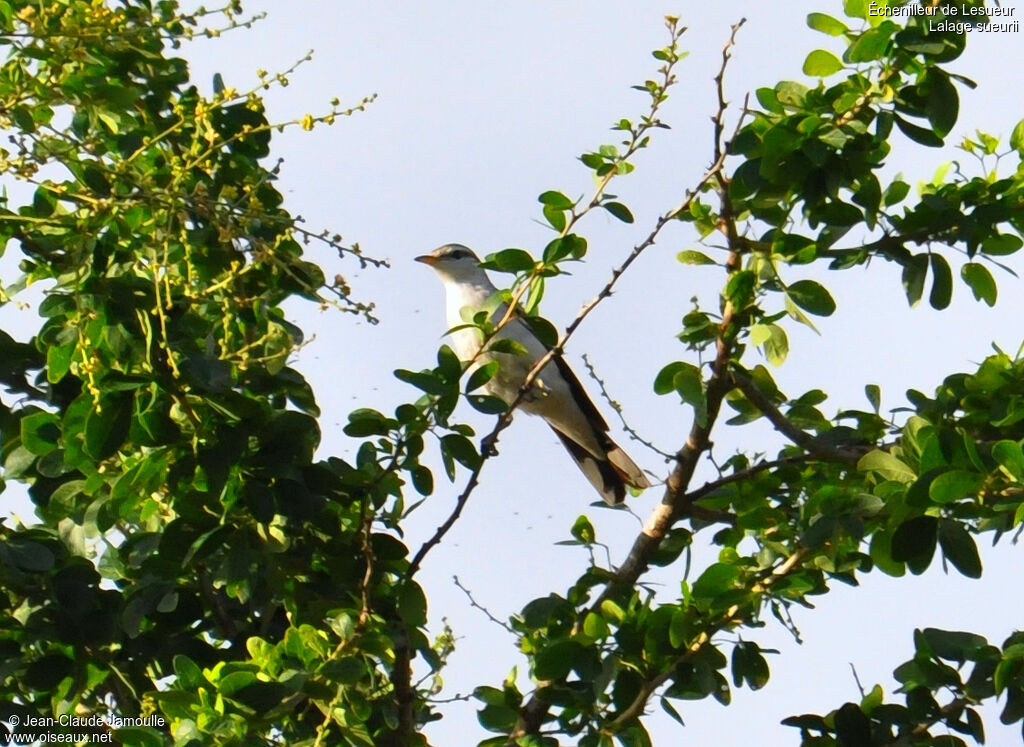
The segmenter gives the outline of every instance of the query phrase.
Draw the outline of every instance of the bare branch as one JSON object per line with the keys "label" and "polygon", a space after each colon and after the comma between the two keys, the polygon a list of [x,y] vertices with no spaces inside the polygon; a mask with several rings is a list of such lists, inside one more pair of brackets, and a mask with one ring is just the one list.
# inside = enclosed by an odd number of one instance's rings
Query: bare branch
{"label": "bare branch", "polygon": [[477,602],[473,596],[472,592],[462,584],[458,576],[453,575],[454,584],[465,594],[471,606],[482,611],[487,618],[493,623],[501,627],[512,635],[516,632],[505,622],[494,616],[488,609]]}
{"label": "bare branch", "polygon": [[605,382],[597,374],[587,355],[583,354],[582,359],[590,377],[597,383],[601,396],[616,413],[624,430],[630,435],[632,439],[642,444],[652,451],[669,461],[675,458],[675,455],[660,449],[652,442],[640,436],[638,432],[628,424],[624,416],[621,404],[612,398],[606,388]]}

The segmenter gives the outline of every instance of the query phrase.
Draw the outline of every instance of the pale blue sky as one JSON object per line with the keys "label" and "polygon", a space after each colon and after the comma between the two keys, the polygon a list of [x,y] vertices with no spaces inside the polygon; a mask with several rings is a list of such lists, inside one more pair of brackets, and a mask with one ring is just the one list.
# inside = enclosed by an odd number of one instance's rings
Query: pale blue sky
{"label": "pale blue sky", "polygon": [[[638,218],[632,229],[598,215],[582,226],[593,248],[586,265],[550,287],[543,311],[555,323],[567,324],[660,213],[676,205],[710,161],[712,82],[731,23],[746,15],[727,79],[729,97],[738,107],[746,91],[784,79],[804,80],[800,68],[806,53],[833,40],[806,29],[804,17],[813,10],[842,16],[840,2],[539,2],[358,3],[339,0],[246,2],[247,11],[269,13],[254,29],[184,47],[196,81],[208,90],[215,71],[240,90],[256,83],[255,69],[283,70],[312,47],[316,56],[292,76],[290,87],[265,94],[274,121],[323,110],[333,95],[353,104],[370,92],[380,96],[366,112],[307,134],[294,129],[274,138],[273,153],[286,159],[280,182],[290,208],[315,228],[328,227],[392,263],[392,269],[357,271],[355,263],[318,253],[327,273],[349,275],[358,297],[378,302],[378,327],[332,312],[296,309],[296,317],[317,339],[298,356],[325,411],[323,453],[344,453],[352,444],[339,432],[348,411],[357,405],[386,410],[416,394],[391,376],[392,369],[429,367],[444,329],[440,283],[411,257],[455,240],[485,253],[514,245],[538,252],[551,236],[539,224],[536,196],[549,188],[580,196],[591,188],[589,173],[575,160],[580,153],[617,140],[609,124],[644,112],[645,98],[628,87],[652,76],[658,64],[648,53],[666,41],[661,18],[671,12],[690,28],[681,45],[691,51],[662,115],[674,128],[657,134],[650,150],[637,158],[637,171],[614,188]],[[922,578],[865,577],[862,589],[835,588],[814,610],[794,615],[806,642],[800,647],[775,623],[743,635],[783,653],[770,658],[773,679],[762,692],[736,691],[729,710],[710,700],[676,704],[688,726],[682,729],[659,710],[647,720],[657,744],[797,744],[798,732],[777,723],[790,714],[826,711],[858,697],[850,662],[867,688],[877,681],[892,693],[891,669],[912,655],[912,628],[927,625],[977,631],[999,642],[1020,624],[1024,601],[1018,579],[1019,552],[1007,542],[986,555],[986,577],[975,583],[935,567]],[[432,628],[447,617],[460,641],[445,676],[447,697],[500,682],[519,659],[509,636],[471,608],[451,581],[453,573],[499,618],[514,612],[535,596],[563,591],[587,562],[580,550],[555,546],[581,512],[590,513],[615,562],[621,561],[639,526],[628,514],[589,509],[593,494],[542,422],[519,416],[505,435],[459,525],[430,557],[420,578],[430,597]],[[968,369],[988,353],[991,339],[1013,352],[1021,342],[1024,304],[1017,279],[1000,275],[1000,302],[994,312],[973,302],[966,288],[958,285],[949,311],[907,310],[897,268],[878,262],[869,269],[829,275],[823,267],[805,270],[829,285],[840,306],[835,316],[820,323],[821,337],[789,324],[792,355],[775,377],[789,394],[820,386],[832,395],[825,412],[864,405],[863,384],[880,383],[886,408],[901,406],[908,386],[930,392],[946,373]],[[680,265],[674,254],[695,245],[695,237],[682,224],[668,229],[574,337],[568,356],[582,376],[581,354],[587,353],[635,428],[670,452],[681,446],[691,413],[652,393],[653,375],[667,362],[687,355],[674,338],[692,295],[713,298],[721,275]],[[972,37],[966,56],[949,67],[980,82],[977,92],[961,91],[963,122],[1005,135],[1021,116],[1018,79],[1023,36]],[[474,744],[484,736],[472,703],[453,703],[427,734],[438,746]],[[438,471],[438,491],[417,513],[406,540],[414,551],[444,517],[462,484],[447,485]],[[941,156],[897,136],[887,172],[903,171],[911,183],[930,176]],[[771,452],[779,442],[764,427],[718,433],[716,454],[727,456],[735,448]],[[641,465],[662,476],[668,470],[658,457],[620,433],[620,441]],[[660,499],[654,488],[630,504],[641,518]],[[988,712],[989,743],[1001,744],[997,717]],[[491,420],[467,411],[466,418],[483,430]]]}

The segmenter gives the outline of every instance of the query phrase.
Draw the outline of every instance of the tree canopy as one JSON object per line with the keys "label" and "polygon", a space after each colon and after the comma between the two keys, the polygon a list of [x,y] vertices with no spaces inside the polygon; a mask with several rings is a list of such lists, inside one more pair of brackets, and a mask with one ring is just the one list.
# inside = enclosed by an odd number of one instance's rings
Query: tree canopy
{"label": "tree canopy", "polygon": [[[0,205],[0,240],[21,274],[0,286],[0,304],[17,304],[28,288],[44,289],[30,340],[0,330],[2,487],[25,486],[39,523],[0,527],[3,674],[0,718],[99,716],[123,745],[416,745],[441,711],[443,676],[458,633],[442,626],[417,575],[463,514],[515,409],[478,393],[494,366],[463,376],[468,364],[442,345],[433,368],[397,370],[410,399],[385,414],[368,401],[349,414],[345,433],[361,443],[350,455],[319,455],[321,425],[314,392],[290,360],[306,336],[282,308],[298,299],[372,319],[373,306],[305,255],[311,241],[331,247],[345,263],[381,264],[329,231],[311,230],[283,204],[271,158],[273,133],[288,126],[308,130],[362,110],[371,99],[282,122],[267,120],[260,91],[286,83],[292,72],[262,73],[255,89],[240,92],[217,80],[211,96],[202,95],[176,49],[195,34],[244,33],[249,22],[236,1],[217,11],[183,12],[175,1],[0,0],[5,61],[0,72],[0,124],[11,136],[0,155],[7,190]],[[933,14],[876,14],[864,0],[845,0],[843,19],[811,12],[806,23],[829,38],[802,66],[814,85],[782,80],[730,108],[725,81],[740,22],[722,52],[708,164],[652,226],[640,226],[629,206],[609,192],[666,126],[660,113],[684,63],[685,27],[671,16],[652,78],[638,85],[646,109],[613,125],[617,140],[580,156],[595,185],[584,199],[545,189],[539,212],[554,236],[545,247],[497,251],[485,264],[508,280],[500,299],[518,301],[555,356],[668,225],[687,224],[698,247],[680,252],[680,263],[720,273],[717,301],[651,310],[682,317],[679,352],[650,383],[694,423],[670,458],[660,500],[625,558],[589,554],[572,586],[523,603],[507,625],[523,656],[505,681],[476,687],[484,745],[649,745],[644,715],[656,704],[679,721],[698,699],[729,703],[734,688],[763,688],[771,671],[756,630],[772,620],[791,628],[790,609],[868,573],[919,574],[939,559],[968,578],[983,574],[976,537],[1018,534],[1024,518],[1024,357],[999,350],[971,371],[949,374],[935,393],[909,391],[907,407],[884,413],[875,385],[865,385],[866,409],[825,414],[826,387],[786,394],[771,375],[790,350],[786,328],[832,315],[837,306],[817,267],[840,271],[894,262],[908,303],[947,309],[957,284],[991,307],[1024,235],[1024,120],[1002,136],[979,132],[961,143],[974,167],[942,170],[913,194],[908,182],[879,175],[893,149],[941,146],[958,120],[960,91],[976,84],[950,70],[970,38],[963,30],[931,25],[954,16],[950,3],[924,3]],[[955,745],[985,740],[978,704],[998,700],[1004,724],[1024,723],[1024,633],[993,642],[970,632],[922,628],[895,674],[902,687],[894,702],[877,686],[828,713],[795,715],[786,721],[801,744]],[[585,229],[595,214],[635,225],[638,239],[591,302],[561,331],[540,315],[546,289],[589,252]],[[702,483],[695,476],[712,451],[716,428],[768,421],[788,444],[770,456],[759,441],[715,463],[718,477]],[[408,545],[402,528],[419,501],[455,491],[449,518],[423,544]],[[461,401],[498,419],[481,435],[455,415]],[[599,545],[592,520],[581,514],[566,541],[593,550]],[[691,550],[699,541],[717,547],[715,563],[691,568]],[[655,570],[678,585],[656,593],[646,584]],[[498,331],[485,311],[472,320],[488,340]]]}

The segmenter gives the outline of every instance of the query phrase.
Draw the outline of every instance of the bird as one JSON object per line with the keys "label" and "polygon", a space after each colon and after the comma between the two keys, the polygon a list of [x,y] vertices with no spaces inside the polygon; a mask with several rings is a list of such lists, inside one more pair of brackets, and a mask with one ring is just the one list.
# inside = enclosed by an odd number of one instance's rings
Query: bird
{"label": "bird", "polygon": [[[524,321],[522,312],[517,308],[491,340],[509,338],[522,345],[526,352],[521,354],[481,350],[483,338],[480,328],[465,323],[498,293],[474,252],[466,246],[452,243],[414,259],[431,267],[445,284],[446,316],[454,350],[462,361],[472,361],[469,372],[492,361],[498,361],[498,372],[482,387],[486,393],[499,398],[509,406],[515,401],[529,372],[550,350]],[[519,404],[519,408],[546,421],[588,480],[607,503],[614,506],[624,501],[627,487],[642,489],[651,486],[645,474],[609,436],[609,427],[562,355],[556,353],[540,372]],[[492,313],[490,321],[496,325],[507,316],[508,306],[502,302]]]}

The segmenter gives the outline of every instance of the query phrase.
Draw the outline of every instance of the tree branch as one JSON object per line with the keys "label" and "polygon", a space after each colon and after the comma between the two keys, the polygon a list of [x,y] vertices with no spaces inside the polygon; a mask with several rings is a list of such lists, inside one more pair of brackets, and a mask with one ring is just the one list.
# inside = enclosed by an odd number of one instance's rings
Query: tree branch
{"label": "tree branch", "polygon": [[768,397],[757,386],[751,377],[738,366],[733,366],[731,372],[733,383],[747,398],[772,424],[783,435],[810,454],[822,459],[855,464],[864,453],[864,450],[848,449],[838,449],[822,444],[817,438],[798,427],[788,420]]}
{"label": "tree branch", "polygon": [[[725,300],[723,306],[716,348],[716,356],[706,391],[707,415],[702,424],[695,420],[686,443],[676,455],[676,465],[666,482],[666,489],[661,503],[654,511],[636,540],[624,564],[606,586],[590,609],[594,609],[622,588],[631,587],[648,566],[649,560],[671,526],[691,505],[686,499],[685,492],[701,455],[710,446],[710,433],[725,395],[731,387],[728,366],[733,351],[734,329],[734,310],[730,301]],[[722,141],[724,114],[727,107],[722,80],[738,30],[746,20],[742,19],[732,27],[730,37],[723,49],[721,69],[717,77],[718,110],[714,118],[714,161],[680,206],[661,217],[647,239],[635,248],[623,264],[613,272],[612,278],[598,296],[584,307],[576,321],[568,327],[559,344],[549,357],[559,352],[567,339],[592,308],[611,292],[612,287],[622,273],[656,238],[665,224],[689,208],[703,187],[713,179],[717,182],[723,208],[719,226],[730,239],[730,256],[725,267],[730,276],[738,270],[741,254],[735,243],[736,229],[726,189],[728,181],[722,172],[729,147]],[[544,686],[538,683],[538,688],[522,708],[517,723],[510,736],[510,742],[523,735],[539,733],[547,717],[550,705],[540,694]],[[746,110],[745,106],[736,126],[737,133]],[[546,360],[542,360],[535,371],[539,371]]]}

